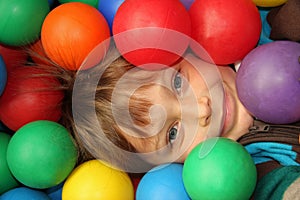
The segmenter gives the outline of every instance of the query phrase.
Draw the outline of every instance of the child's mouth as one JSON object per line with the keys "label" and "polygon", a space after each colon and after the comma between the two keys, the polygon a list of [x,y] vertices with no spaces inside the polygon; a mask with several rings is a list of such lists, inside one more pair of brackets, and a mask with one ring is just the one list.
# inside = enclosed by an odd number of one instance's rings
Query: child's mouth
{"label": "child's mouth", "polygon": [[223,129],[221,133],[221,136],[225,135],[227,133],[231,123],[232,119],[231,120],[232,116],[232,100],[230,96],[226,91],[225,89],[225,103],[224,108],[225,112],[224,117],[224,122]]}

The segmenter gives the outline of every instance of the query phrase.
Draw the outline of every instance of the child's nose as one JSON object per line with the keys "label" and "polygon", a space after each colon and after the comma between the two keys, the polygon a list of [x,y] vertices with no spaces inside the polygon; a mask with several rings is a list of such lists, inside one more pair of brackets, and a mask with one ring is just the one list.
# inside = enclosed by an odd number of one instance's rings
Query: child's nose
{"label": "child's nose", "polygon": [[199,124],[204,127],[207,126],[210,122],[211,116],[212,114],[211,103],[209,98],[205,96],[198,98],[198,114]]}

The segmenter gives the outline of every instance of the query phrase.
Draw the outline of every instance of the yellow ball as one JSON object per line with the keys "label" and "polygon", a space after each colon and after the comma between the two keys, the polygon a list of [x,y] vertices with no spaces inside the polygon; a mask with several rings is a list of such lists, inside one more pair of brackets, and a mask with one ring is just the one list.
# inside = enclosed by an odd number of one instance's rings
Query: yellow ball
{"label": "yellow ball", "polygon": [[134,200],[134,189],[130,178],[127,173],[118,170],[110,167],[102,162],[97,160],[92,160],[84,163],[75,168],[73,172],[69,176],[64,184],[62,191],[62,200],[81,200],[85,199],[92,200],[103,200],[101,199],[118,200],[120,199],[125,200]]}
{"label": "yellow ball", "polygon": [[286,3],[287,0],[253,0],[253,1],[257,6],[266,7],[274,7],[282,5],[282,4]]}

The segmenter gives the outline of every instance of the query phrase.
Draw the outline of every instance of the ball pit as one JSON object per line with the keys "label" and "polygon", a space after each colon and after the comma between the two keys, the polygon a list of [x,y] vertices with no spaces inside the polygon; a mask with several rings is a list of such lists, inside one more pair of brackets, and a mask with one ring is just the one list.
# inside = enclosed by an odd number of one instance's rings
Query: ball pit
{"label": "ball pit", "polygon": [[0,3],[0,31],[1,29],[0,38],[0,43],[5,44],[11,46],[19,46],[26,45],[36,40],[40,35],[41,27],[45,17],[48,13],[50,9],[49,5],[47,0],[2,0]]}
{"label": "ball pit", "polygon": [[77,150],[67,130],[61,125],[55,122],[41,120],[29,123],[20,128],[12,137],[8,145],[7,152],[7,161],[9,168],[18,181],[29,187],[33,188],[42,189],[52,187],[57,185],[64,181],[73,169],[76,163],[77,155]]}
{"label": "ball pit", "polygon": [[237,73],[237,79],[236,77],[238,95],[241,101],[244,105],[253,115],[262,120],[270,123],[281,124],[296,122],[300,120],[300,86],[299,82],[300,72],[300,64],[299,60],[300,50],[300,43],[289,41],[276,41],[256,47],[243,60]]}
{"label": "ball pit", "polygon": [[[240,60],[255,47],[260,37],[261,29],[261,24],[260,15],[258,9],[251,0],[240,0],[237,5],[237,0],[229,0],[225,1],[221,0],[212,0],[208,1],[204,0],[196,0],[192,5],[189,11],[191,17],[192,27],[192,38],[204,48],[215,63],[219,65],[225,65],[233,63]],[[207,54],[203,55],[203,51],[191,42],[191,47],[197,55],[208,62],[211,62],[210,58],[207,58]]]}
{"label": "ball pit", "polygon": [[7,73],[6,66],[2,57],[0,53],[0,96],[1,96],[5,88],[6,83],[7,79]]}
{"label": "ball pit", "polygon": [[134,192],[132,183],[129,177],[126,173],[110,167],[102,162],[97,160],[92,160],[84,163],[77,167],[70,175],[67,179],[63,187],[62,195],[62,199],[67,200],[97,199],[111,199],[134,200]]}
{"label": "ball pit", "polygon": [[221,196],[223,200],[241,199],[249,199],[256,185],[256,167],[250,155],[242,145],[234,141],[227,138],[210,138],[196,146],[189,154],[184,164],[183,171],[183,182],[187,191],[187,192],[192,199],[220,199]]}
{"label": "ball pit", "polygon": [[161,165],[152,169],[143,176],[138,186],[136,193],[136,200],[150,200],[154,199],[159,200],[169,199],[176,200],[188,200],[190,199],[185,189],[183,184],[182,175],[183,165],[181,164],[171,163],[173,164],[169,164]]}
{"label": "ball pit", "polygon": [[45,72],[35,68],[27,66],[28,67],[23,66],[15,69],[8,74],[8,78],[6,86],[4,91],[0,99],[0,117],[2,122],[10,129],[15,131],[24,125],[30,122],[38,120],[45,120],[58,121],[61,116],[61,108],[60,104],[62,100],[64,95],[61,91],[57,90],[52,90],[52,88],[56,88],[60,86],[60,83],[54,77],[48,76],[34,77],[35,74],[45,74]]}
{"label": "ball pit", "polygon": [[[42,45],[38,37],[41,31],[43,18],[50,13],[44,0],[4,0],[0,2],[0,27],[3,31],[0,34],[0,54],[4,61],[8,74],[13,70],[14,77],[10,82],[7,90],[0,99],[0,118],[5,124],[3,127],[0,123],[0,129],[9,131],[6,126],[16,131],[24,125],[35,120],[46,119],[58,121],[60,117],[60,109],[59,105],[63,96],[61,92],[33,92],[38,94],[37,96],[32,94],[32,88],[36,89],[36,84],[42,88],[47,90],[49,85],[45,84],[49,80],[48,78],[34,79],[23,79],[32,73],[31,68],[24,65],[27,60],[27,55],[23,50],[23,45],[37,45],[38,49],[32,48],[43,56],[48,56],[40,52]],[[115,195],[120,195],[116,198],[125,199],[127,194],[129,200],[134,198],[130,181],[126,173],[121,173],[93,161],[84,163],[71,172],[68,182],[64,185],[64,182],[56,185],[59,181],[49,181],[53,184],[45,184],[45,180],[40,180],[50,175],[50,170],[35,174],[31,172],[30,177],[36,176],[33,186],[41,188],[47,187],[46,193],[30,188],[20,187],[18,182],[12,175],[8,166],[2,164],[6,162],[6,152],[11,136],[5,133],[0,133],[0,188],[1,200],[37,199],[44,200],[60,200],[62,197],[62,189],[64,188],[64,199],[68,199],[85,198],[84,195],[90,195],[86,198],[93,198],[99,190],[99,185],[104,184],[109,179],[107,171],[111,172],[113,183],[111,188],[102,193],[108,199]],[[66,69],[77,70],[84,59],[86,54],[100,41],[94,41],[101,35],[102,41],[109,37],[109,31],[112,35],[114,18],[118,8],[124,0],[78,0],[82,3],[88,4],[92,7],[98,8],[101,14],[106,18],[107,26],[103,20],[97,25],[87,18],[82,5],[78,10],[65,9],[60,16],[56,15],[55,19],[53,19],[42,37],[44,41],[43,44],[46,48],[52,60]],[[239,77],[244,68],[248,68],[243,78],[239,78],[237,84],[240,89],[239,96],[243,99],[241,92],[246,90],[258,92],[257,88],[241,88],[260,82],[258,74],[264,67],[267,61],[258,59],[259,56],[267,58],[277,54],[273,52],[276,48],[267,50],[263,53],[255,53],[257,57],[249,59],[253,54],[248,50],[259,51],[254,48],[256,44],[243,36],[244,32],[249,32],[250,36],[257,37],[257,34],[242,28],[248,24],[258,31],[258,25],[257,16],[248,16],[243,7],[236,7],[229,3],[232,1],[223,1],[224,4],[229,14],[211,24],[215,32],[219,23],[225,19],[232,19],[229,17],[236,17],[240,23],[236,26],[226,25],[225,30],[215,37],[218,45],[216,49],[227,51],[219,54],[225,58],[214,58],[217,63],[224,64],[238,63],[240,59],[244,59],[242,66]],[[139,185],[139,190],[137,198],[144,199],[151,198],[150,189],[144,189],[148,187],[154,188],[160,181],[164,181],[166,177],[170,180],[177,179],[173,182],[180,185],[179,176],[180,167],[170,164],[170,168],[176,169],[172,175],[167,175],[166,170],[163,175],[159,172],[169,169],[165,166],[156,168],[151,174],[160,174],[154,178],[147,173],[142,183],[139,184],[140,179],[136,180],[135,185]],[[133,59],[128,56],[127,60],[137,65],[149,62],[160,63],[167,57],[170,60],[162,65],[171,63],[184,53],[188,45],[186,40],[180,47],[181,51],[175,55],[153,49],[144,50],[131,52]],[[259,8],[262,24],[260,39],[258,45],[269,43],[275,46],[274,41],[269,38],[271,28],[265,18],[268,13],[268,9],[284,4],[287,0],[252,0]],[[278,113],[281,109],[275,106],[271,110],[272,114],[267,113],[267,117],[259,115],[266,111],[260,109],[252,112],[266,121],[274,123],[287,123],[300,118],[297,116],[291,117],[293,111],[289,110],[289,114]],[[289,108],[294,107],[294,113],[299,113],[299,107],[289,102],[293,98],[287,99],[293,94],[299,95],[299,87],[295,88],[290,86],[276,86],[272,79],[273,88],[283,89],[286,99],[280,102],[277,106],[285,105]],[[142,20],[141,16],[145,16],[147,12],[143,11],[137,16],[132,15],[139,10],[135,8],[129,8],[123,12],[123,16],[119,17],[121,21],[134,24],[129,29],[145,27],[149,24],[140,23],[136,26],[134,19]],[[159,14],[149,17],[149,23],[160,22],[157,18],[162,19],[165,13],[160,11],[154,7],[147,6],[150,14],[158,12]],[[228,187],[231,182],[226,182],[224,189],[228,189],[229,193],[221,193],[224,198],[231,198],[237,190],[232,191],[234,187]],[[54,9],[59,3],[68,4],[75,1],[69,0],[48,0],[50,7]],[[198,3],[202,0],[179,0],[188,11],[195,1]],[[151,33],[143,35],[146,32],[141,32],[138,36],[134,35],[133,39],[140,39],[143,43],[146,35],[147,41],[151,41]],[[172,189],[174,185],[173,184],[160,193],[162,198],[165,191],[169,191],[168,196],[164,199],[176,194],[180,191]],[[198,176],[202,171],[198,165],[193,169],[185,169],[187,174],[196,174],[193,178]],[[168,22],[172,21],[174,26],[185,23],[185,18],[179,19],[173,16]],[[0,64],[0,96],[4,84],[3,71],[3,65]],[[218,192],[208,191],[208,184],[206,185],[200,185],[206,191],[210,192],[209,197],[213,198],[215,194],[219,200]],[[187,188],[198,190],[198,184],[189,182],[191,183],[185,183]],[[12,7],[17,8],[21,8],[18,16],[15,12],[10,19],[8,14],[11,14]],[[27,137],[18,144],[23,145],[31,143],[31,137]],[[213,19],[212,14],[214,9],[220,9],[216,6],[212,6],[209,15],[206,19]],[[73,16],[74,13],[76,19],[81,23],[78,24],[67,21]],[[158,56],[162,56],[158,60],[148,59],[153,52]],[[282,71],[276,69],[269,77],[277,77]],[[28,166],[41,161],[29,162],[25,161],[20,166]],[[125,177],[122,184],[124,188],[116,186],[117,182],[120,181],[120,177]],[[24,154],[23,150],[17,155],[9,156],[10,160],[16,159],[16,157]],[[197,20],[189,23],[194,27],[200,27]],[[229,173],[223,173],[208,180],[213,182],[217,176],[219,178]],[[32,59],[39,64],[50,64],[38,59]],[[189,36],[187,25],[184,30],[178,31]],[[273,97],[272,102],[276,100],[273,94],[279,94],[281,90],[276,91],[269,97]],[[66,16],[68,19],[61,20],[61,16],[70,12],[71,14]],[[45,148],[48,144],[44,145],[40,143],[34,147]],[[287,52],[283,51],[278,58],[283,59]],[[240,44],[235,46],[233,42],[241,38]],[[56,164],[56,169],[51,169],[54,171],[61,169],[61,165]],[[50,82],[57,86],[57,81],[50,78]],[[170,1],[161,0],[157,3],[166,4]],[[268,66],[273,63],[280,64],[274,60],[268,62]],[[133,18],[124,21],[126,14]],[[270,102],[265,97],[261,99],[261,102]],[[92,35],[87,35],[87,29],[92,30]],[[40,135],[43,130],[31,134],[34,135]],[[48,149],[48,153],[54,154],[62,151],[54,152]],[[162,41],[167,41],[167,37],[160,37]],[[284,78],[285,84],[292,78]],[[166,25],[163,20],[159,26],[161,27]],[[9,22],[7,27],[2,26],[4,22]],[[104,32],[100,33],[94,29],[99,28]],[[256,75],[252,76],[249,71],[255,71]],[[16,96],[13,95],[13,89],[18,91]],[[14,71],[16,67],[27,68]],[[79,37],[75,35],[76,31],[80,31]],[[249,95],[245,101],[252,101]],[[57,141],[62,139],[58,136],[54,137]],[[245,179],[248,183],[253,181],[253,179]],[[137,0],[142,4],[147,0]],[[207,45],[213,45],[207,38],[205,41],[209,41]],[[105,44],[104,51],[106,50],[109,44]],[[206,3],[197,6],[208,6]],[[270,109],[271,102],[266,106]],[[271,90],[262,94],[267,95]],[[187,166],[190,161],[186,161],[185,165]],[[216,0],[205,1],[211,3]],[[228,39],[226,33],[232,37]],[[174,27],[168,26],[167,28],[174,29]],[[246,46],[248,47],[247,53],[245,53]],[[258,102],[258,99],[254,99],[253,102]],[[149,184],[145,186],[146,179]],[[105,53],[100,53],[100,58]],[[240,183],[240,178],[235,183]],[[92,15],[94,12],[86,12]],[[295,74],[299,78],[298,71]],[[192,32],[197,30],[191,28]],[[241,43],[247,41],[246,45]],[[212,188],[217,189],[214,184]],[[198,12],[199,15],[205,12]],[[194,154],[189,157],[196,157]],[[41,10],[39,5],[43,5]],[[197,53],[197,50],[193,49],[192,50]],[[251,98],[256,96],[251,94]],[[297,95],[295,99],[300,99]],[[214,150],[211,154],[216,154]],[[171,9],[171,6],[165,6]],[[263,87],[267,84],[261,84]],[[221,149],[228,147],[219,147]],[[221,162],[220,159],[215,162]],[[230,41],[228,45],[226,41]],[[214,55],[213,51],[210,55]],[[49,99],[49,95],[53,97]],[[236,188],[240,188],[239,184]],[[252,189],[252,185],[248,189]],[[196,12],[196,10],[189,12]],[[225,41],[221,43],[219,41]]]}
{"label": "ball pit", "polygon": [[54,62],[64,68],[71,70],[77,70],[80,66],[90,51],[100,43],[106,41],[104,45],[103,54],[98,57],[103,57],[109,44],[107,40],[110,36],[109,26],[101,13],[95,8],[86,4],[78,2],[72,2],[60,5],[52,10],[45,18],[41,31],[41,38],[42,44],[47,56]]}
{"label": "ball pit", "polygon": [[[142,0],[138,1],[134,0],[128,0],[122,3],[115,15],[113,25],[113,34],[116,45],[123,57],[131,63],[137,66],[147,68],[145,64],[157,63],[158,68],[165,67],[175,63],[186,50],[189,44],[189,39],[191,28],[190,19],[187,11],[183,5],[179,1],[169,0]],[[153,65],[150,65],[149,70],[153,69]],[[117,35],[121,33],[123,33],[120,38]],[[176,49],[176,53],[171,51]],[[177,43],[173,44],[175,40]]]}
{"label": "ball pit", "polygon": [[1,176],[0,183],[0,195],[5,192],[9,190],[18,186],[19,184],[16,179],[15,179],[11,173],[7,164],[6,156],[7,150],[8,145],[11,138],[11,136],[5,133],[1,132],[0,133],[0,172]]}

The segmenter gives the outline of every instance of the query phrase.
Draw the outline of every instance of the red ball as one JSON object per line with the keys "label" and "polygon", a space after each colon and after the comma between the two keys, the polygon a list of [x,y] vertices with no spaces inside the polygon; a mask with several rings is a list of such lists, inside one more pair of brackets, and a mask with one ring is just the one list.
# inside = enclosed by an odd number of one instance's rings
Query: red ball
{"label": "red ball", "polygon": [[[62,91],[56,90],[59,88],[60,84],[56,78],[52,77],[39,69],[33,67],[23,66],[22,67],[16,68],[9,73],[6,87],[0,99],[0,119],[9,129],[16,131],[22,126],[30,122],[38,120],[43,120],[58,121],[61,116],[61,103],[64,95]],[[38,77],[36,76],[43,74],[43,76]]]}
{"label": "red ball", "polygon": [[[261,27],[261,21],[259,12],[252,0],[205,0],[196,0],[192,5],[189,11],[192,24],[192,38],[203,47],[212,59],[215,64],[224,65],[234,63],[245,57],[256,45],[260,37]],[[191,47],[195,53],[206,61],[210,61],[205,52],[194,43],[192,43]]]}
{"label": "red ball", "polygon": [[41,37],[42,44],[47,56],[54,62],[66,69],[73,70],[77,70],[91,50],[95,48],[99,44],[103,42],[104,44],[102,53],[98,55],[100,61],[102,57],[103,57],[108,47],[109,43],[110,32],[109,27],[103,15],[95,8],[86,4],[78,2],[73,2],[69,3],[66,3],[59,6],[52,10],[46,17],[42,26]]}
{"label": "red ball", "polygon": [[[113,33],[116,44],[117,47],[125,59],[137,66],[153,69],[154,68],[159,68],[166,65],[170,65],[176,62],[186,50],[189,44],[190,40],[191,24],[189,14],[181,2],[177,0],[126,0],[119,7],[115,15],[113,25]],[[146,66],[145,64],[150,64],[152,63],[156,63],[160,65],[150,65]]]}
{"label": "red ball", "polygon": [[18,67],[26,62],[27,58],[27,54],[22,49],[15,47],[10,47],[2,45],[0,45],[0,55],[3,57],[7,71],[10,71],[16,67]]}

